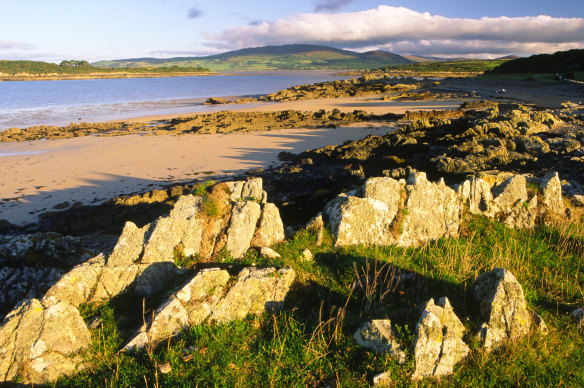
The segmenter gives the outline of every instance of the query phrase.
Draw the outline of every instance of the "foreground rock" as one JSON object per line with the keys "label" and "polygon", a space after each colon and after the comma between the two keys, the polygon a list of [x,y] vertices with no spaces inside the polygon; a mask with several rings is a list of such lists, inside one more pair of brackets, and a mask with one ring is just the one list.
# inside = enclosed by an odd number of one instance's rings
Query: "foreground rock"
{"label": "foreground rock", "polygon": [[455,315],[448,299],[443,296],[436,305],[431,298],[426,304],[416,327],[416,336],[414,342],[415,371],[412,377],[413,380],[426,378],[443,376],[452,373],[454,366],[469,354],[470,349],[462,340],[465,329],[459,318]]}
{"label": "foreground rock", "polygon": [[272,268],[244,268],[238,275],[236,283],[229,286],[230,277],[227,271],[215,268],[200,272],[158,308],[149,324],[126,345],[124,349],[142,348],[149,344],[154,344],[180,333],[181,329],[186,326],[200,324],[208,319],[221,323],[244,318],[249,314],[260,314],[266,311],[272,312],[281,308],[284,299],[295,277],[294,270],[286,268],[279,270]]}
{"label": "foreground rock", "polygon": [[89,331],[76,308],[65,302],[60,302],[50,305],[45,305],[36,299],[32,299],[21,304],[12,312],[8,315],[0,328],[0,381],[11,381],[19,373],[25,383],[39,384],[49,381],[53,381],[62,375],[73,373],[82,359],[74,355],[91,343],[91,337]]}
{"label": "foreground rock", "polygon": [[515,228],[533,228],[539,217],[545,216],[560,217],[564,212],[560,181],[557,174],[551,174],[534,184],[541,188],[541,193],[528,194],[526,177],[519,175],[514,175],[499,184],[491,184],[487,181],[479,178],[472,178],[453,188],[446,186],[443,180],[437,183],[428,182],[425,173],[417,172],[410,175],[406,181],[389,178],[368,178],[360,189],[342,194],[327,204],[324,211],[329,221],[337,246],[364,244],[416,246],[431,240],[458,236],[465,208],[472,213],[503,221],[507,226]]}
{"label": "foreground rock", "polygon": [[[231,192],[227,184],[220,184],[208,189],[203,197],[188,195],[180,197],[169,214],[141,227],[128,221],[111,254],[97,256],[75,267],[57,280],[40,300],[32,299],[25,301],[9,313],[0,327],[0,381],[10,381],[20,369],[25,382],[39,383],[54,380],[60,376],[74,371],[79,361],[75,355],[90,342],[90,335],[77,310],[81,304],[108,300],[124,292],[132,292],[141,296],[149,296],[159,292],[172,282],[188,273],[187,269],[177,267],[174,262],[178,254],[208,258],[224,247],[235,257],[241,257],[249,247],[254,237],[257,245],[262,246],[281,241],[284,233],[278,209],[268,202],[260,179],[244,182],[233,182],[230,187],[237,188],[236,193]],[[242,269],[235,285],[227,287],[230,277],[226,271],[205,271],[194,277],[174,296],[161,306],[149,329],[150,337],[159,338],[171,336],[185,324],[197,324],[209,318],[220,323],[277,308],[281,303],[295,277],[293,270],[257,269]],[[54,281],[59,274],[51,272],[42,275],[48,281]],[[16,276],[2,269],[0,277]],[[24,271],[17,279],[21,279],[29,273]],[[257,197],[262,204],[255,202]]]}
{"label": "foreground rock", "polygon": [[483,345],[487,351],[491,351],[508,341],[515,340],[528,335],[531,323],[531,315],[527,308],[522,288],[512,273],[502,268],[497,268],[479,276],[473,286],[473,291],[480,308],[480,314],[484,322],[478,334]]}
{"label": "foreground rock", "polygon": [[373,320],[365,323],[355,332],[354,337],[357,343],[361,346],[381,354],[387,353],[397,360],[400,364],[405,362],[406,358],[405,352],[401,350],[401,347],[392,329],[390,320]]}

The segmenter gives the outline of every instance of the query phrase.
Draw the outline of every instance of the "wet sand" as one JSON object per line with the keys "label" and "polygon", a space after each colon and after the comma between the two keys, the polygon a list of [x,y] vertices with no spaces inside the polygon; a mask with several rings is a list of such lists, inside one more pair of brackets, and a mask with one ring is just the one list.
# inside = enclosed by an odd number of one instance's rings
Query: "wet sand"
{"label": "wet sand", "polygon": [[[89,136],[78,138],[55,140],[44,140],[14,143],[0,143],[0,218],[19,225],[38,221],[38,215],[66,202],[71,206],[77,202],[84,204],[98,204],[118,195],[144,191],[174,182],[181,182],[213,176],[236,174],[252,168],[267,167],[278,162],[277,155],[282,151],[298,153],[304,150],[361,138],[369,134],[384,134],[393,129],[389,127],[377,127],[375,123],[361,123],[348,127],[317,129],[300,129],[226,134],[165,136],[133,135],[110,137]],[[384,101],[374,96],[348,98],[311,100],[277,103],[266,103],[243,107],[232,104],[224,106],[226,110],[245,111],[279,111],[288,109],[310,111],[339,109],[343,111],[363,110],[373,113],[403,113],[408,110],[456,109],[461,101],[430,101],[408,102]],[[169,119],[174,116],[137,117],[131,120],[144,122]]]}

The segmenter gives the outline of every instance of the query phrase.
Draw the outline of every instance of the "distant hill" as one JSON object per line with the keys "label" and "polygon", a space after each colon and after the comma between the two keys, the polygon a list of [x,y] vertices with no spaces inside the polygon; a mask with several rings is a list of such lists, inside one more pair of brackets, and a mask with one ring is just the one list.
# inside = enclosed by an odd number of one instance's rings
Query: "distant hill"
{"label": "distant hill", "polygon": [[541,54],[535,55],[525,58],[519,58],[504,63],[493,69],[492,73],[498,74],[519,73],[567,73],[580,72],[584,71],[584,49],[573,49],[573,50],[557,52],[553,54]]}
{"label": "distant hill", "polygon": [[131,69],[108,68],[96,67],[85,61],[79,61],[75,60],[63,61],[58,65],[54,63],[50,63],[39,61],[15,60],[0,60],[0,74],[12,76],[22,74],[39,76],[48,74],[63,75],[84,75],[98,73],[130,73],[134,74],[149,73],[159,73],[200,72],[204,72],[209,70],[199,67],[177,68],[162,68],[148,69],[140,67],[135,67]]}
{"label": "distant hill", "polygon": [[162,59],[156,58],[140,58],[100,61],[92,65],[102,67],[129,68],[136,67],[200,66],[216,71],[251,71],[274,70],[332,70],[365,69],[399,65],[412,63],[414,62],[399,55],[380,50],[361,53],[324,46],[299,44],[290,45],[247,48],[215,55],[202,57],[179,57]]}
{"label": "distant hill", "polygon": [[509,56],[505,56],[497,58],[495,59],[499,60],[512,60],[522,58],[516,55],[507,55]]}

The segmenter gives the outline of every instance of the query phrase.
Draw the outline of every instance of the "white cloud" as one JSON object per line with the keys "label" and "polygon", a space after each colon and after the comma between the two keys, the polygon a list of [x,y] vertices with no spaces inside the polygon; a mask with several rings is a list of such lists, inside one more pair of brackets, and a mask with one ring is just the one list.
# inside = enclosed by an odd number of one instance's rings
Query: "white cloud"
{"label": "white cloud", "polygon": [[584,18],[554,18],[544,15],[532,17],[505,17],[473,19],[451,18],[414,11],[406,8],[381,5],[377,8],[359,12],[346,13],[300,14],[270,22],[228,28],[218,35],[207,34],[208,46],[225,50],[229,50],[256,46],[300,43],[325,44],[340,47],[358,49],[364,47],[388,48],[402,54],[422,54],[443,55],[472,53],[481,55],[515,53],[527,54],[532,53],[557,51],[567,47],[571,48],[584,46]]}

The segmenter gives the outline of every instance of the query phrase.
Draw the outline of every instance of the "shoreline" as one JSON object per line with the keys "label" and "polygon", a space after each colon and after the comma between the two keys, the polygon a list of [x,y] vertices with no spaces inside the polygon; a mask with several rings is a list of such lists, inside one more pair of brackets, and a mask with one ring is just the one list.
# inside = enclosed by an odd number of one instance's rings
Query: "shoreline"
{"label": "shoreline", "polygon": [[75,74],[43,75],[12,75],[0,74],[0,82],[40,81],[71,80],[102,79],[114,79],[137,78],[170,78],[179,77],[202,76],[207,76],[222,75],[222,73],[210,72],[166,73],[125,73],[121,72],[117,74],[107,73]]}
{"label": "shoreline", "polygon": [[356,72],[329,71],[283,70],[264,70],[262,71],[221,72],[210,71],[206,72],[198,72],[152,73],[127,73],[123,72],[113,73],[68,74],[25,75],[23,74],[12,75],[0,73],[0,82],[40,81],[69,80],[102,79],[148,78],[169,78],[199,76],[213,76],[224,75],[239,76],[252,74],[257,75],[277,74],[281,75],[294,74],[329,74],[342,76],[349,75],[359,76],[362,73]]}

